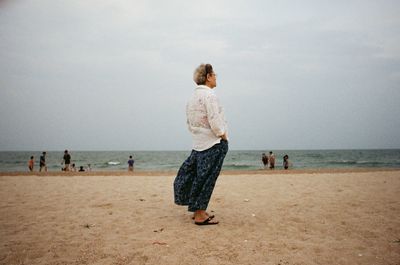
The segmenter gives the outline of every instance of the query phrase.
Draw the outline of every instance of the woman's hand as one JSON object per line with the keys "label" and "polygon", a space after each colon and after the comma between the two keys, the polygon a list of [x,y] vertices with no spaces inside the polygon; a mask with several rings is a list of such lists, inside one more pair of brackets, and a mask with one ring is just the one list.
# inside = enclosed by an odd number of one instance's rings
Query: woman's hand
{"label": "woman's hand", "polygon": [[221,138],[222,139],[226,141],[227,141],[227,138],[226,133],[220,136]]}

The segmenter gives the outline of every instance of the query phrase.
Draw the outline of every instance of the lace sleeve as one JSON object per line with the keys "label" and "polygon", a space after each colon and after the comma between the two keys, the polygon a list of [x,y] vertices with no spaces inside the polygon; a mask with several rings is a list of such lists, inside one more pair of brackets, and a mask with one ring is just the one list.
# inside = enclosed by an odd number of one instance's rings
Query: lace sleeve
{"label": "lace sleeve", "polygon": [[222,109],[219,104],[219,102],[215,94],[211,94],[206,97],[206,101],[205,103],[207,111],[207,115],[208,121],[212,130],[216,136],[220,136],[224,134],[225,132],[225,124]]}

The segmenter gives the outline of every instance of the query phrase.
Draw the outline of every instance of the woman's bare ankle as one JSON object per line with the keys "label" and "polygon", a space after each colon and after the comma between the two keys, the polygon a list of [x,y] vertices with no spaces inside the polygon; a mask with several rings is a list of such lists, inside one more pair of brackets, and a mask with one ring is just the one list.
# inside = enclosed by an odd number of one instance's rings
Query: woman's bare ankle
{"label": "woman's bare ankle", "polygon": [[194,213],[195,222],[196,221],[202,221],[207,219],[208,217],[208,216],[205,210],[196,210]]}

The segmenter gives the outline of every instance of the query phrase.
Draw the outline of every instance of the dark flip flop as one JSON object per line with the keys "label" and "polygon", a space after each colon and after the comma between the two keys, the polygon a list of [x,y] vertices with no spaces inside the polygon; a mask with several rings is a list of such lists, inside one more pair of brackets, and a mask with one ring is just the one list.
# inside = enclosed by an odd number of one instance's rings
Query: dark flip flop
{"label": "dark flip flop", "polygon": [[208,217],[210,218],[208,218],[205,220],[201,222],[195,222],[196,225],[216,225],[220,222],[217,221],[214,221],[213,223],[212,218]]}

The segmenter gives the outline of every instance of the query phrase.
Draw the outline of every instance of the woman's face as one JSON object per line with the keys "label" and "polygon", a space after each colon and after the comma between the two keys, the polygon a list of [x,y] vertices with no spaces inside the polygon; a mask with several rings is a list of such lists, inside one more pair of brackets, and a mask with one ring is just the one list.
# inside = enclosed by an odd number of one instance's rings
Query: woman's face
{"label": "woman's face", "polygon": [[208,87],[212,88],[216,87],[216,75],[213,71],[213,73],[207,75],[207,79],[206,84]]}

